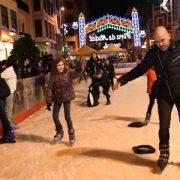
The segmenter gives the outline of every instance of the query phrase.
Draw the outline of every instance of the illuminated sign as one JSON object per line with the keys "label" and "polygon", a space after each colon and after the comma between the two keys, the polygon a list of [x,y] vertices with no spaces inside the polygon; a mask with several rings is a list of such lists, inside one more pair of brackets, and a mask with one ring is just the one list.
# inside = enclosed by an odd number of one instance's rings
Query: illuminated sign
{"label": "illuminated sign", "polygon": [[123,33],[125,34],[117,35],[112,34],[108,36],[104,35],[96,36],[98,35],[91,35],[89,36],[89,40],[90,42],[105,41],[112,41],[126,39],[131,39],[131,34],[127,33]]}

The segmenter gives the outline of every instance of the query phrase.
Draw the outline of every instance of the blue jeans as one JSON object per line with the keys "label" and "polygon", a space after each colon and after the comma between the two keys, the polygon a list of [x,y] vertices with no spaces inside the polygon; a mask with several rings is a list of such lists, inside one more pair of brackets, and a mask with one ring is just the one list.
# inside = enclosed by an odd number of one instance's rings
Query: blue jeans
{"label": "blue jeans", "polygon": [[[61,123],[60,122],[59,118],[59,114],[62,104],[62,103],[58,104],[54,104],[53,109],[53,119],[56,129],[57,132],[60,132],[63,128]],[[68,129],[73,129],[73,126],[70,115],[70,108],[71,102],[69,101],[67,102],[63,102],[64,110],[65,119],[68,127]]]}
{"label": "blue jeans", "polygon": [[0,99],[0,119],[2,123],[3,131],[3,135],[5,135],[8,131],[12,130],[11,129],[10,123],[6,115],[4,107],[5,103],[4,101]]}

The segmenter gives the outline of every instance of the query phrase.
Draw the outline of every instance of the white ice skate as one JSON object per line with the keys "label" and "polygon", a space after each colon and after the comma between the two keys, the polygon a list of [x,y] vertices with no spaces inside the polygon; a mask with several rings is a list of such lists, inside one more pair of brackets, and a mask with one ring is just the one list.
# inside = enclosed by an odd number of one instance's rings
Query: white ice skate
{"label": "white ice skate", "polygon": [[168,10],[167,5],[168,0],[164,0],[160,5],[160,7],[164,9],[165,11],[169,12],[169,8]]}

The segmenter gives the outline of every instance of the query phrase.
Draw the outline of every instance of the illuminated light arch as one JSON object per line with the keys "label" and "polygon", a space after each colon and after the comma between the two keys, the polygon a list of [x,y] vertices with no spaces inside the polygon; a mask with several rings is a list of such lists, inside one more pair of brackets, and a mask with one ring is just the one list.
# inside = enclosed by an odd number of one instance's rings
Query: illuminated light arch
{"label": "illuminated light arch", "polygon": [[90,33],[94,31],[101,32],[107,29],[111,29],[134,35],[134,44],[136,47],[141,46],[141,34],[139,26],[139,21],[138,12],[136,8],[133,8],[132,13],[132,20],[124,18],[111,15],[108,14],[95,20],[91,22],[86,24],[84,15],[81,13],[79,16],[79,21],[78,19],[79,25],[79,35],[80,47],[85,44],[86,44],[86,34]]}
{"label": "illuminated light arch", "polygon": [[107,15],[104,16],[89,23],[87,23],[85,27],[86,31],[87,34],[93,31],[95,31],[99,32],[103,31],[107,29],[111,29],[124,32],[133,33],[132,23],[131,20],[115,16],[107,14]]}

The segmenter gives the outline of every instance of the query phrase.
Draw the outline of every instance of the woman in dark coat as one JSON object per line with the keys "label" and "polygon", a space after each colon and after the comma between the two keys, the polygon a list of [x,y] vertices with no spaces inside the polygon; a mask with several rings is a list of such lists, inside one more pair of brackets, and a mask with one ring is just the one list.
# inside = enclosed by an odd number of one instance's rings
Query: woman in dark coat
{"label": "woman in dark coat", "polygon": [[56,130],[56,136],[55,134],[54,139],[57,143],[58,142],[63,138],[64,133],[63,128],[59,120],[59,115],[60,109],[63,103],[65,118],[67,123],[68,129],[69,139],[71,144],[74,144],[75,140],[75,133],[71,119],[70,112],[70,108],[71,102],[75,97],[74,89],[72,83],[73,83],[73,79],[79,76],[79,74],[74,70],[70,70],[65,66],[65,62],[61,59],[56,61],[55,60],[54,66],[53,68],[50,76],[49,87],[47,102],[47,109],[50,110],[51,103],[54,102],[53,111],[53,119],[55,124]]}
{"label": "woman in dark coat", "polygon": [[3,143],[13,143],[15,142],[15,138],[13,130],[11,126],[10,127],[10,123],[6,115],[4,107],[5,105],[5,101],[7,96],[10,95],[10,90],[7,84],[3,78],[0,78],[0,90],[1,88],[0,95],[0,119],[2,123],[3,131],[3,135],[1,139],[0,137],[0,141],[1,145]]}

